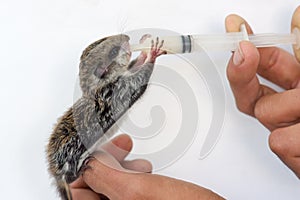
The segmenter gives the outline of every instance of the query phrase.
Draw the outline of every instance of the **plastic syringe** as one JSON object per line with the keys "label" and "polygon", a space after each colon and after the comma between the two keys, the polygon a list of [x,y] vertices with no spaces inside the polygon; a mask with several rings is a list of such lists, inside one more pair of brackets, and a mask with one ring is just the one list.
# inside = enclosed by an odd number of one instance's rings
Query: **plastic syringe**
{"label": "plastic syringe", "polygon": [[[294,29],[291,34],[278,34],[270,33],[256,34],[252,34],[248,35],[245,25],[241,25],[241,32],[234,32],[222,34],[204,35],[187,35],[171,36],[159,37],[160,41],[164,40],[162,49],[166,51],[169,54],[188,53],[206,50],[207,51],[213,50],[214,51],[235,51],[237,48],[240,41],[247,40],[253,43],[257,47],[268,47],[286,44],[291,44],[295,45],[296,49],[300,49],[300,30],[297,28]],[[142,44],[131,44],[131,51],[146,51],[150,49],[152,40],[156,41],[156,37],[150,37],[145,40]]]}

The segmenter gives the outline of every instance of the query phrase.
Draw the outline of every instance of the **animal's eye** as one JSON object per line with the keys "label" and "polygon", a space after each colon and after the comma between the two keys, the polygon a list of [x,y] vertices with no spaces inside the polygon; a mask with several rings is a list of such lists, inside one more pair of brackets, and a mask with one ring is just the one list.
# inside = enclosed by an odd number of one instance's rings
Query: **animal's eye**
{"label": "animal's eye", "polygon": [[109,59],[113,59],[114,58],[118,55],[120,48],[120,46],[116,46],[114,47],[110,50],[109,55],[108,54]]}

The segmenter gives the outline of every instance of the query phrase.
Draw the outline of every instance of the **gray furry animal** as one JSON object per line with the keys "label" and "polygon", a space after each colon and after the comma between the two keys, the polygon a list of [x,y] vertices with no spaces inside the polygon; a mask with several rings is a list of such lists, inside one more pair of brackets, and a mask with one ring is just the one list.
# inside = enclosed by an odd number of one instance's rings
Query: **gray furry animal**
{"label": "gray furry animal", "polygon": [[[51,136],[46,150],[50,174],[54,177],[56,185],[62,199],[72,199],[68,184],[77,179],[84,168],[87,160],[92,156],[90,153],[93,146],[120,117],[132,106],[145,91],[153,70],[155,59],[166,52],[161,49],[163,45],[163,41],[159,42],[159,40],[153,41],[149,53],[142,52],[135,61],[130,62],[131,54],[128,36],[122,34],[104,38],[97,41],[88,46],[83,52],[80,61],[79,73],[82,96],[58,121]],[[140,42],[142,42],[150,35],[144,35]]]}

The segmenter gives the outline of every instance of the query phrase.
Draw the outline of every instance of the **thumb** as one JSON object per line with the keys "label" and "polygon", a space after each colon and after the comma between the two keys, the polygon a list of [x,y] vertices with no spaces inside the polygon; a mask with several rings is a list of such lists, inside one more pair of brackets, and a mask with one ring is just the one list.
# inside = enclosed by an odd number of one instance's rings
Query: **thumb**
{"label": "thumb", "polygon": [[239,47],[233,54],[228,64],[227,71],[227,76],[233,93],[235,97],[236,103],[239,110],[245,113],[254,116],[254,105],[259,95],[260,90],[260,86],[259,81],[256,75],[257,69],[259,62],[259,55],[258,51],[253,44],[247,41],[243,41],[239,43]]}
{"label": "thumb", "polygon": [[251,81],[256,80],[256,75],[257,69],[259,62],[259,55],[258,51],[253,44],[247,41],[243,41],[239,43],[239,45],[238,49],[234,52],[228,64],[227,73],[228,78],[230,83],[234,85],[232,86],[239,87],[243,87],[251,82]]}

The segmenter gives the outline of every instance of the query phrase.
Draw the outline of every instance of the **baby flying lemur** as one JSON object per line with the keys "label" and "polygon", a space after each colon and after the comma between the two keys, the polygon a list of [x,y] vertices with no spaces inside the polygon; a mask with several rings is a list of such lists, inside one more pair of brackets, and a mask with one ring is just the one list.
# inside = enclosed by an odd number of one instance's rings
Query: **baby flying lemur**
{"label": "baby flying lemur", "polygon": [[[129,109],[146,90],[148,82],[153,70],[155,59],[166,52],[162,50],[163,41],[159,42],[158,38],[152,42],[149,52],[142,52],[135,61],[130,62],[131,54],[128,36],[122,34],[104,38],[97,41],[88,46],[82,53],[79,72],[81,91],[82,89],[82,97],[74,103],[74,104],[58,121],[50,137],[47,149],[47,157],[49,164],[49,171],[54,178],[59,192],[62,199],[72,199],[68,184],[77,179],[84,168],[85,163],[91,156],[90,151],[93,146],[120,117]],[[140,41],[143,42],[150,35],[144,35]]]}

